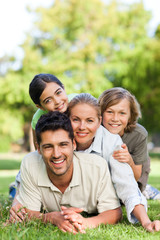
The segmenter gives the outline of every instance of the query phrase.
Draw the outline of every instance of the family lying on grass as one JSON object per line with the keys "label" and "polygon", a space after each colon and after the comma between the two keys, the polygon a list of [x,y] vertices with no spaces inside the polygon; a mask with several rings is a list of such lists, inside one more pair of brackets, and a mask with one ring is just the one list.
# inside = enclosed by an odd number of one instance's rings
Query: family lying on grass
{"label": "family lying on grass", "polygon": [[[63,85],[55,76],[48,74],[40,74],[35,76],[30,85],[29,93],[34,103],[39,108],[32,119],[32,125],[35,144],[37,151],[29,154],[24,158],[21,165],[21,169],[16,179],[19,184],[16,196],[10,211],[10,221],[21,221],[25,220],[27,212],[27,218],[40,218],[45,222],[50,222],[58,227],[65,232],[84,232],[86,228],[91,228],[96,227],[101,224],[116,224],[122,217],[120,203],[125,205],[129,222],[134,223],[139,221],[146,230],[151,231],[160,231],[160,221],[156,220],[151,222],[147,214],[147,203],[145,195],[149,198],[152,188],[155,193],[152,199],[156,199],[160,198],[160,192],[147,184],[149,172],[150,161],[147,150],[147,131],[136,122],[140,116],[139,106],[134,96],[126,90],[122,88],[114,88],[107,90],[99,97],[99,101],[88,93],[76,94],[68,105],[68,99]],[[88,214],[87,218],[83,217],[83,213]]]}

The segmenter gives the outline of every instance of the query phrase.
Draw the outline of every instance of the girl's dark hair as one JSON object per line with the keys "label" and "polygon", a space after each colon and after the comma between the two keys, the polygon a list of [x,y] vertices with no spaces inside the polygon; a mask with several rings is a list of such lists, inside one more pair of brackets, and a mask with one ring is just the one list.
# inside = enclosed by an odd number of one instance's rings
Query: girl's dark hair
{"label": "girl's dark hair", "polygon": [[106,110],[108,108],[119,103],[121,100],[126,99],[129,101],[130,107],[130,118],[126,127],[124,130],[126,132],[130,132],[135,127],[138,120],[141,116],[141,113],[139,104],[136,99],[134,95],[133,95],[127,90],[123,88],[119,87],[115,87],[104,91],[100,96],[99,99],[99,103],[101,110],[101,114],[103,118],[103,114]]}
{"label": "girl's dark hair", "polygon": [[46,82],[47,83],[53,82],[57,84],[62,88],[64,89],[64,87],[62,83],[58,78],[51,74],[47,74],[41,73],[42,74],[35,75],[35,76],[31,82],[29,86],[29,93],[31,98],[34,103],[40,105],[40,97],[46,86]]}

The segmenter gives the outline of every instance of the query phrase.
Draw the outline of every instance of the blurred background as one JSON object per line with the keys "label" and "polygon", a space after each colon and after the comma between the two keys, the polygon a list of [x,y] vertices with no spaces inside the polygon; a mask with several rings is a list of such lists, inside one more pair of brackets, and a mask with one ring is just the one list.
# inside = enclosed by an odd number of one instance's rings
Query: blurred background
{"label": "blurred background", "polygon": [[[24,152],[32,150],[32,140],[30,123],[33,115],[36,109],[29,96],[28,90],[29,84],[35,75],[41,73],[48,73],[56,75],[64,84],[67,94],[73,93],[88,92],[97,97],[106,89],[118,86],[126,88],[135,95],[140,104],[142,112],[142,118],[140,122],[149,132],[148,144],[150,151],[155,151],[160,152],[160,57],[160,20],[157,14],[160,8],[156,0],[138,0],[107,0],[44,0],[46,1],[38,0],[7,0],[1,3],[0,12],[0,30],[1,28],[0,60],[0,153],[9,152]],[[150,6],[153,8],[158,11],[153,11]]]}

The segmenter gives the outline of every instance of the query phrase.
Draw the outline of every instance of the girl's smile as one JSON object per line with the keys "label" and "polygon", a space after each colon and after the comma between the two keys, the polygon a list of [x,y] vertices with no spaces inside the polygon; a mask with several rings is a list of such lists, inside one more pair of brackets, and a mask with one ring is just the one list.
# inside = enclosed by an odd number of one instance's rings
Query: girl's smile
{"label": "girl's smile", "polygon": [[40,97],[40,107],[39,105],[37,106],[43,110],[52,111],[56,111],[65,112],[67,109],[68,103],[68,99],[64,89],[60,87],[57,83],[51,82],[47,83],[46,82],[46,86]]}

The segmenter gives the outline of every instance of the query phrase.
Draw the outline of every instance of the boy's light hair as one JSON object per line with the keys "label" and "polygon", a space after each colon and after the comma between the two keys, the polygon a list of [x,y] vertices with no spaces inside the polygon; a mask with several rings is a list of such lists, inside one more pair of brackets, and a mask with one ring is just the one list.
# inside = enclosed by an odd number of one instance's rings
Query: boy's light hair
{"label": "boy's light hair", "polygon": [[126,127],[124,130],[126,132],[131,132],[134,127],[135,129],[136,124],[138,120],[141,116],[140,106],[136,99],[134,95],[133,95],[127,90],[123,88],[119,87],[115,87],[104,91],[100,96],[99,99],[98,99],[101,111],[101,115],[103,116],[103,114],[106,110],[108,108],[119,103],[121,100],[126,99],[129,101],[130,107],[130,118]]}

